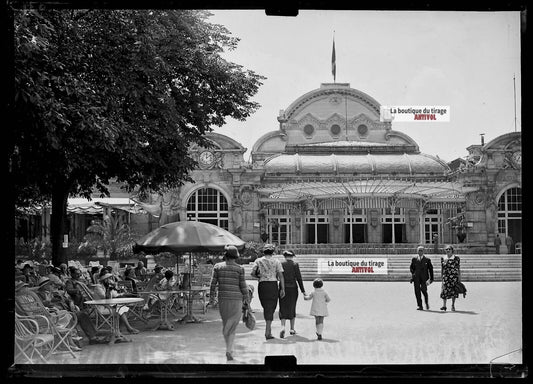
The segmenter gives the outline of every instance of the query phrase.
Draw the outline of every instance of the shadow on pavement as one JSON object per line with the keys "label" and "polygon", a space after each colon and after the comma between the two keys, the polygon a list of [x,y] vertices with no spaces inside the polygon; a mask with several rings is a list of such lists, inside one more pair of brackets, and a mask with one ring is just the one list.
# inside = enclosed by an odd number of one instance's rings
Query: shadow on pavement
{"label": "shadow on pavement", "polygon": [[474,315],[478,315],[478,313],[473,311],[463,311],[458,310],[454,311],[449,311],[449,313],[456,313],[463,314]]}
{"label": "shadow on pavement", "polygon": [[298,342],[310,342],[314,341],[314,340],[298,335],[289,335],[282,339],[279,339],[280,341],[283,340],[283,343],[286,344],[294,344]]}

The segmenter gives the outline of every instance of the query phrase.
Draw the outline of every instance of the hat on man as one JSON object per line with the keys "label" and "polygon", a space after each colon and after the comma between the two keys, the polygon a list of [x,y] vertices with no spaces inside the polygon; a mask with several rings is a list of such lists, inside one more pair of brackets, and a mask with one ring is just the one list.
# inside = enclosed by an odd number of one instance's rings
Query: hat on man
{"label": "hat on man", "polygon": [[43,276],[44,277],[40,277],[38,281],[38,286],[39,288],[44,286],[49,283],[51,283],[51,281],[49,277]]}
{"label": "hat on man", "polygon": [[295,255],[293,251],[289,250],[285,250],[283,253],[283,256],[288,257],[295,257]]}
{"label": "hat on man", "polygon": [[237,248],[233,245],[226,245],[225,248],[225,253],[226,257],[233,258],[235,259],[239,257],[239,253]]}
{"label": "hat on man", "polygon": [[268,243],[263,246],[263,251],[274,251],[275,249],[274,245]]}
{"label": "hat on man", "polygon": [[28,285],[26,282],[19,280],[15,282],[15,291],[17,291],[21,289],[21,288],[25,286],[27,287]]}
{"label": "hat on man", "polygon": [[105,273],[104,275],[99,278],[99,281],[103,281],[109,278],[115,277],[112,275],[114,274],[109,273]]}
{"label": "hat on man", "polygon": [[422,246],[418,246],[417,249],[417,251],[421,251],[420,250],[424,251],[424,247]]}
{"label": "hat on man", "polygon": [[24,263],[23,270],[26,269],[33,269],[33,266],[27,263],[25,265]]}

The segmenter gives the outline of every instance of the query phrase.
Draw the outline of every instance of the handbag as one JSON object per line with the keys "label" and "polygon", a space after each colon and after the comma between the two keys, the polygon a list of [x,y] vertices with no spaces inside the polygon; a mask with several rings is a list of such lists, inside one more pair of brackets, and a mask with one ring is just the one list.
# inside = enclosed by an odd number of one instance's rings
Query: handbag
{"label": "handbag", "polygon": [[245,304],[244,302],[242,310],[243,312],[243,317],[242,319],[246,327],[251,330],[254,330],[256,325],[256,319],[254,315],[251,311],[249,306],[246,302]]}
{"label": "handbag", "polygon": [[467,290],[464,284],[463,283],[458,281],[455,285],[456,291],[459,294],[463,294],[463,297],[466,297]]}

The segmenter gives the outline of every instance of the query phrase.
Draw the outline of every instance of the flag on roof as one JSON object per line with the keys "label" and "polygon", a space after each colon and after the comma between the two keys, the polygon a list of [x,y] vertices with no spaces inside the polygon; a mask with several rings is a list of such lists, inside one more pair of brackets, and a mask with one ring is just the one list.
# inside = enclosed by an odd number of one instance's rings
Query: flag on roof
{"label": "flag on roof", "polygon": [[336,59],[335,46],[335,42],[333,38],[332,58],[332,74],[334,78],[334,83],[336,79]]}

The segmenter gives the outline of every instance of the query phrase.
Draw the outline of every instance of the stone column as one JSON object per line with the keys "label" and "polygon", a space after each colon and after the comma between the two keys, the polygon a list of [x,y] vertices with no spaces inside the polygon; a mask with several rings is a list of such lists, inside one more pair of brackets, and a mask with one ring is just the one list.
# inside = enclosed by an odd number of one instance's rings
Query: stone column
{"label": "stone column", "polygon": [[425,241],[424,237],[424,233],[425,221],[424,223],[425,215],[425,211],[428,203],[428,199],[421,199],[416,201],[419,217],[419,243],[424,245]]}
{"label": "stone column", "polygon": [[399,198],[397,195],[393,195],[387,199],[388,204],[391,210],[392,220],[392,244],[395,244],[395,208],[398,206]]}

